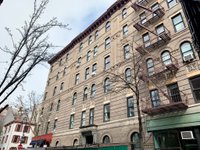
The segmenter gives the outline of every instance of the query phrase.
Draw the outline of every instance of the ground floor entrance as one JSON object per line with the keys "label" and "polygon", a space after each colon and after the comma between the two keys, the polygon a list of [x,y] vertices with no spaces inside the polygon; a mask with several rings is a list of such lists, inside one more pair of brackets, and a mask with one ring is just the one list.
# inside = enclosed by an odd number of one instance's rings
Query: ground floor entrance
{"label": "ground floor entrance", "polygon": [[200,150],[200,125],[199,127],[195,127],[183,128],[174,129],[158,131],[153,132],[154,138],[155,149],[158,150],[169,150],[167,149],[174,150]]}

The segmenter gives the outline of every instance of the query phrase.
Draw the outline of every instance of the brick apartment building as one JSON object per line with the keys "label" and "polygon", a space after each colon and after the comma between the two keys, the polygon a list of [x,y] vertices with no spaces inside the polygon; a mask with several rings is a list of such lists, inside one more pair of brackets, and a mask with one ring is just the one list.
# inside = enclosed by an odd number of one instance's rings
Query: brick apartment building
{"label": "brick apartment building", "polygon": [[178,0],[118,0],[111,6],[95,21],[86,29],[76,37],[64,48],[49,61],[51,67],[48,78],[41,113],[41,120],[38,130],[39,135],[52,134],[51,146],[62,146],[81,145],[99,143],[134,143],[137,148],[138,132],[138,123],[136,107],[135,96],[130,90],[124,90],[118,93],[112,92],[112,84],[110,81],[110,76],[107,71],[116,70],[123,74],[125,78],[131,76],[133,65],[129,58],[132,50],[136,56],[142,57],[141,64],[143,71],[140,77],[143,83],[140,88],[141,106],[141,111],[144,119],[145,140],[149,139],[148,145],[152,143],[152,147],[156,149],[161,149],[173,148],[178,150],[183,149],[197,149],[200,144],[200,103],[200,63],[199,58],[193,45],[186,18],[185,17],[181,5]]}

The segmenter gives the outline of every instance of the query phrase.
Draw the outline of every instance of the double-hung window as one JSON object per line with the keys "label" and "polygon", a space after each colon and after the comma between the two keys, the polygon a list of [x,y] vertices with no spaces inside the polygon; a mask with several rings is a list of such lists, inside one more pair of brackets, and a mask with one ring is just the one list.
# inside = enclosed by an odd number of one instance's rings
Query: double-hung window
{"label": "double-hung window", "polygon": [[129,117],[133,117],[134,115],[134,101],[132,96],[130,97],[128,97],[127,100],[127,116]]}
{"label": "double-hung window", "polygon": [[110,104],[105,104],[104,107],[104,122],[106,122],[110,120]]}
{"label": "double-hung window", "polygon": [[152,104],[153,107],[157,107],[160,106],[160,102],[159,93],[157,89],[150,91],[150,95]]}
{"label": "double-hung window", "polygon": [[89,124],[92,125],[94,124],[94,108],[90,109],[90,111],[89,116],[90,114],[89,119]]}
{"label": "double-hung window", "polygon": [[104,68],[105,70],[110,68],[110,56],[108,56],[104,58]]}
{"label": "double-hung window", "polygon": [[86,124],[86,111],[84,111],[82,112],[81,121],[81,127],[85,126]]}
{"label": "double-hung window", "polygon": [[172,16],[172,21],[174,26],[175,32],[178,32],[184,29],[185,27],[185,23],[184,25],[183,19],[181,13],[178,14],[173,17]]}

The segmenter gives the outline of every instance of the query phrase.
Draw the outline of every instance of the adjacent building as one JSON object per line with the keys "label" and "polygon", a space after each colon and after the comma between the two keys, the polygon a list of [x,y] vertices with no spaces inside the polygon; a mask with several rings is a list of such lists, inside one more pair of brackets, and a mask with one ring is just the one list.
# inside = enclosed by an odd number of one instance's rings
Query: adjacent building
{"label": "adjacent building", "polygon": [[17,150],[20,143],[21,145],[22,143],[23,148],[31,147],[30,143],[33,136],[34,135],[33,132],[35,125],[28,122],[18,117],[17,116],[16,112],[13,108],[9,107],[6,116],[4,120],[4,124],[2,133],[0,139],[0,149],[3,150]]}
{"label": "adjacent building", "polygon": [[112,92],[115,85],[112,81],[111,76],[108,72],[118,73],[124,76],[125,79],[132,78],[134,65],[131,58],[134,54],[137,58],[141,58],[140,64],[140,73],[137,77],[141,80],[140,88],[141,110],[143,114],[143,125],[146,144],[144,149],[198,149],[200,145],[200,103],[200,62],[196,51],[193,45],[191,36],[186,19],[179,1],[175,0],[118,0],[111,6],[95,21],[86,29],[76,37],[62,50],[49,61],[51,68],[49,74],[45,91],[45,96],[42,104],[40,125],[38,127],[38,134],[45,139],[45,135],[52,134],[52,139],[47,141],[48,145],[53,146],[69,146],[105,143],[132,143],[136,149],[138,146],[138,121],[135,96],[131,90],[127,89],[116,92]]}

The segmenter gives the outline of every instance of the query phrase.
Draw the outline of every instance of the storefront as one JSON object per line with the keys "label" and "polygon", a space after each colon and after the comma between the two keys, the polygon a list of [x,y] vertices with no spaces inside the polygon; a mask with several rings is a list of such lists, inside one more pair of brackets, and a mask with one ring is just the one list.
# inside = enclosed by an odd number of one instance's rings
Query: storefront
{"label": "storefront", "polygon": [[47,134],[34,137],[33,138],[30,144],[31,145],[34,147],[45,147],[43,146],[49,147],[52,140],[52,133]]}
{"label": "storefront", "polygon": [[153,132],[154,138],[154,145],[156,150],[163,150],[167,149],[174,150],[200,150],[200,105],[198,104],[188,108],[187,110],[174,113],[170,113],[161,115],[156,117],[150,117],[147,121],[147,131],[149,132]]}

